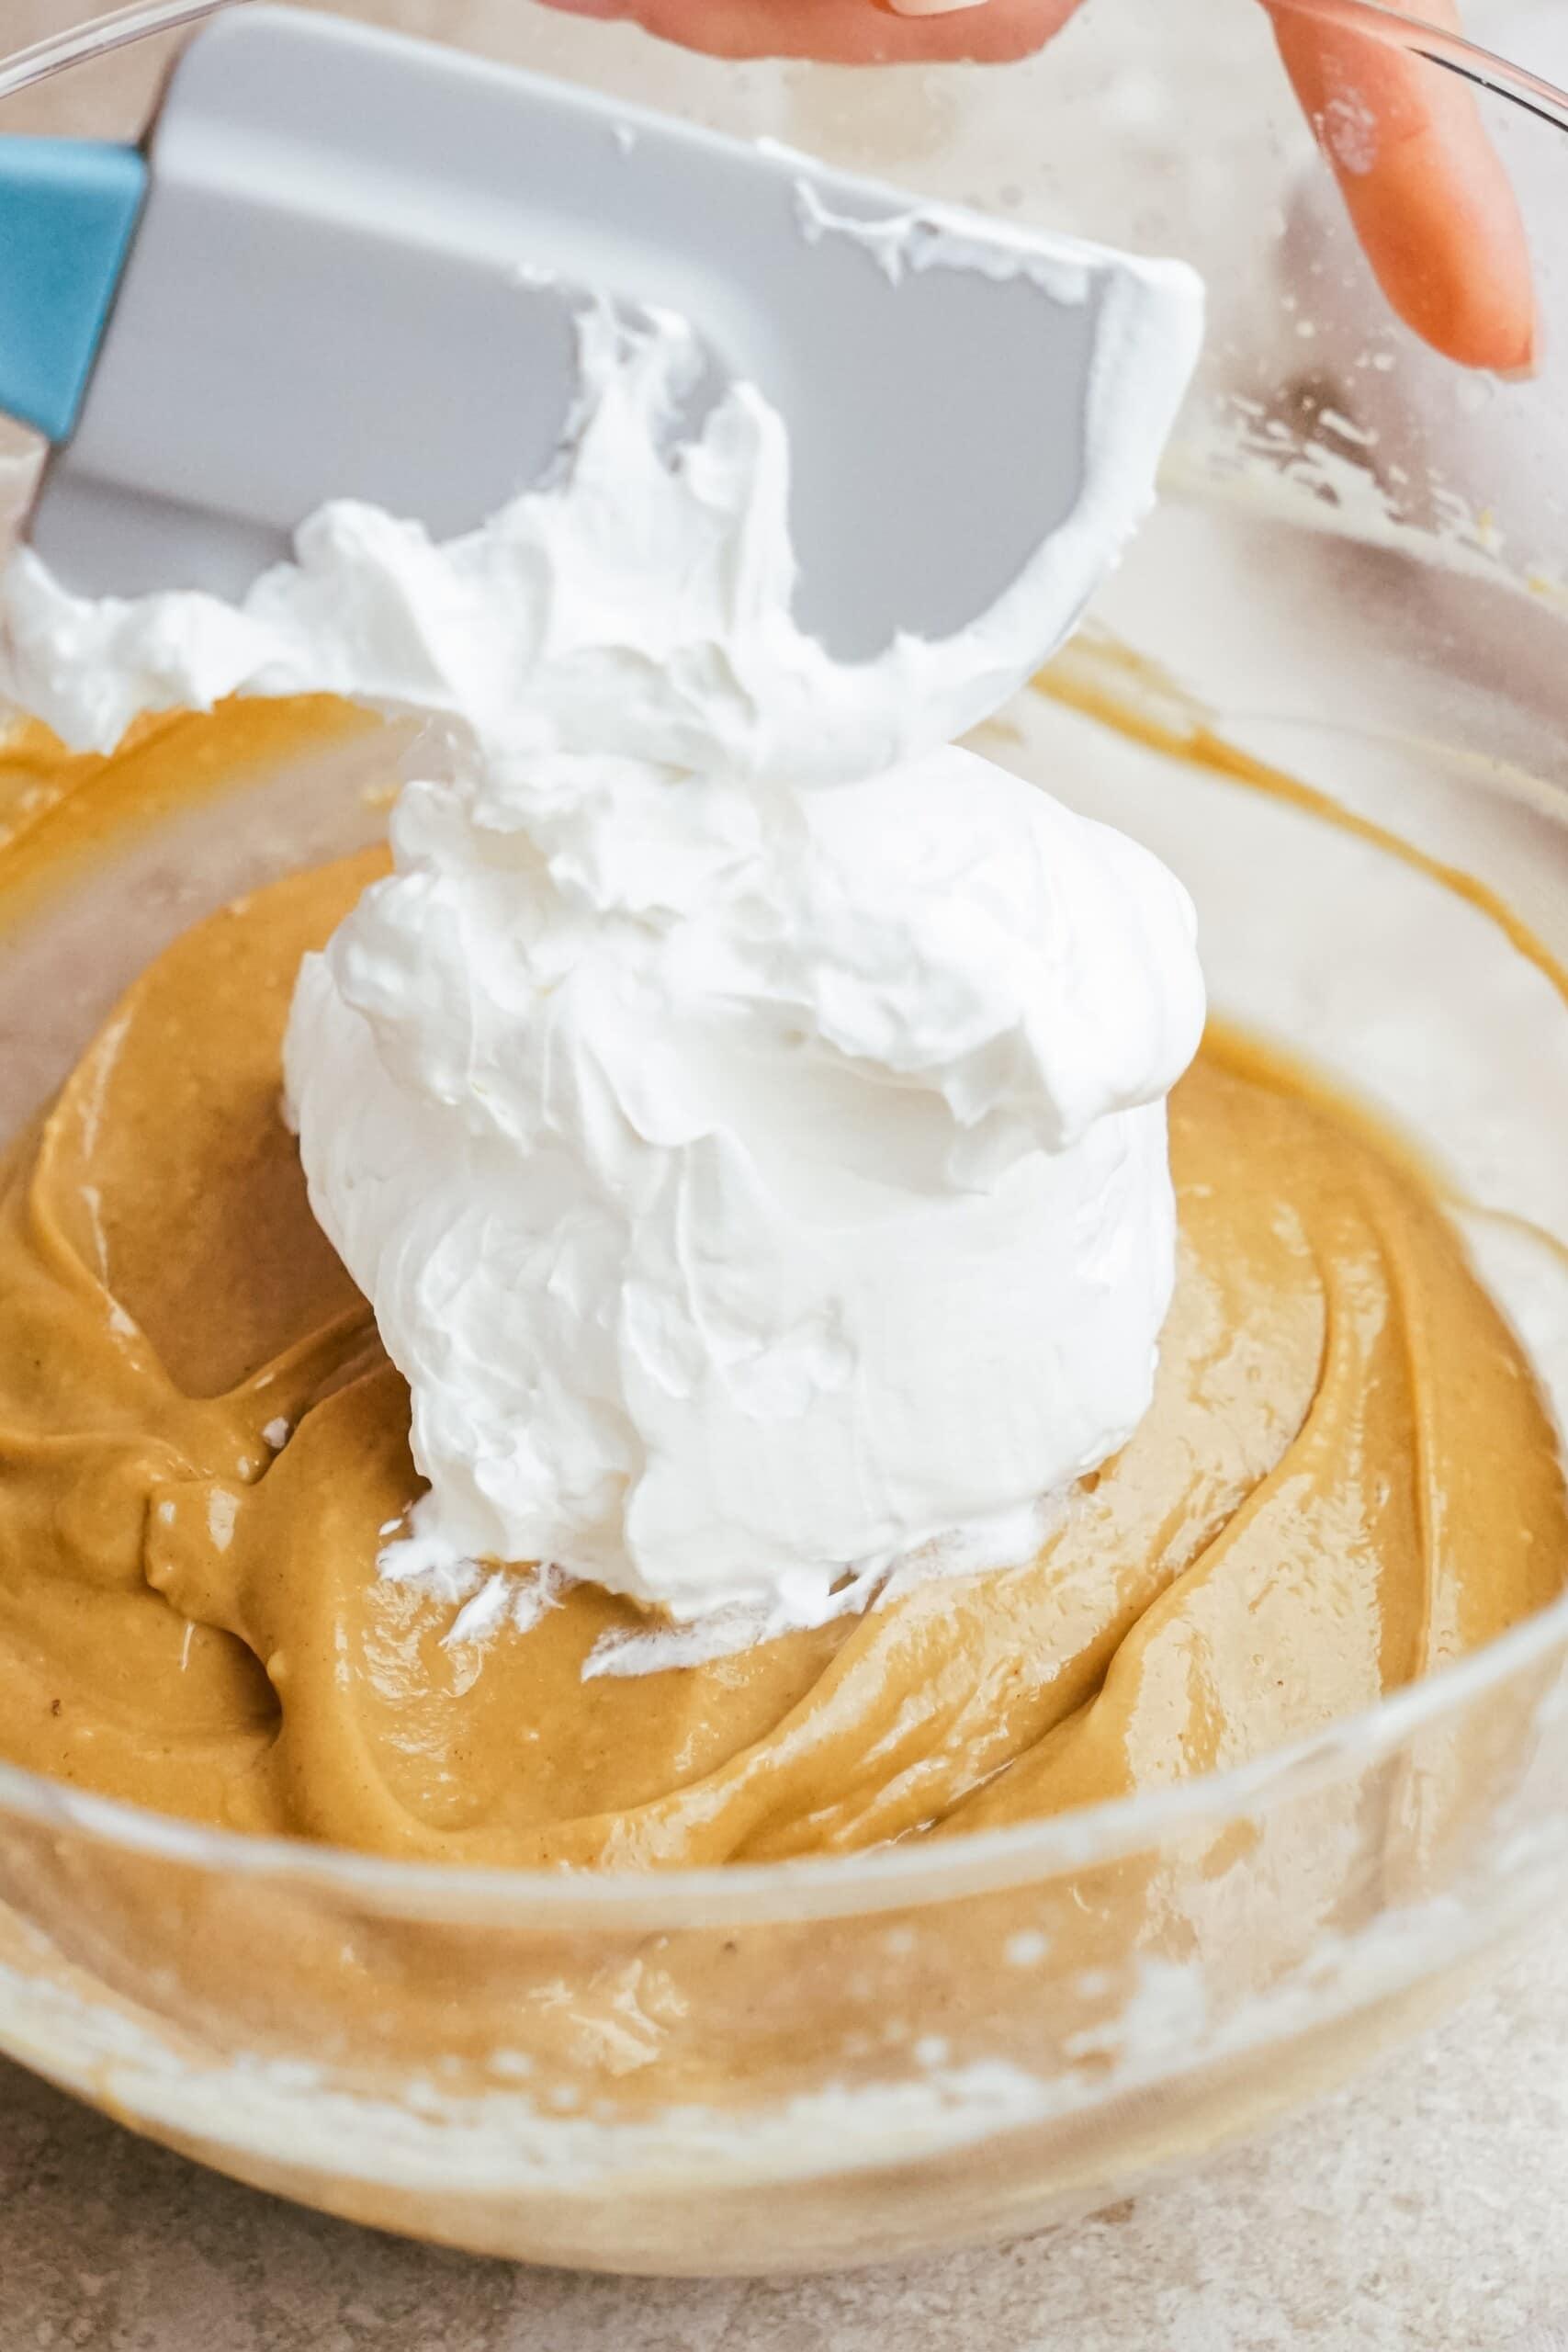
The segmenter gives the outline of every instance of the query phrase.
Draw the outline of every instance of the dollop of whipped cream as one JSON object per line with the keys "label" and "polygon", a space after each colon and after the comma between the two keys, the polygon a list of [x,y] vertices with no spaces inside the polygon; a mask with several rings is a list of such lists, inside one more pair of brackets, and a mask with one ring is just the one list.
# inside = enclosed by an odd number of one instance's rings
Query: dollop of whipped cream
{"label": "dollop of whipped cream", "polygon": [[286,1046],[287,1092],[317,1216],[364,1291],[412,1394],[413,1458],[429,1483],[390,1571],[451,1574],[464,1562],[543,1562],[691,1622],[749,1611],[769,1627],[818,1622],[911,1553],[1003,1558],[1024,1513],[1122,1445],[1147,1407],[1176,1247],[1163,1099],[1195,1049],[1204,1011],[1190,901],[1149,853],[944,739],[994,709],[1072,623],[1086,589],[1145,508],[1174,391],[1149,402],[1135,455],[984,622],[940,645],[904,638],[871,663],[837,664],[791,621],[787,450],[780,422],[754,390],[733,387],[676,454],[669,430],[699,366],[690,334],[662,317],[631,328],[593,312],[584,324],[584,407],[559,478],[453,544],[357,504],[327,507],[238,609],[193,594],[93,605],[71,597],[25,552],[0,582],[0,685],[75,742],[111,747],[138,710],[310,689],[429,715],[426,779],[405,786],[391,820],[394,867],[301,971]]}
{"label": "dollop of whipped cream", "polygon": [[727,1605],[778,1604],[796,1622],[819,1617],[847,1565],[921,1544],[1067,1483],[1124,1441],[1145,1408],[1174,1261],[1162,1096],[1192,1052],[1201,1014],[1190,902],[1151,854],[962,749],[938,749],[868,781],[817,791],[557,755],[403,794],[392,820],[396,865],[302,972],[288,1043],[288,1083],[314,1203],[412,1388],[414,1453],[434,1488],[415,1516],[423,1542],[467,1558],[546,1559],[688,1619]]}

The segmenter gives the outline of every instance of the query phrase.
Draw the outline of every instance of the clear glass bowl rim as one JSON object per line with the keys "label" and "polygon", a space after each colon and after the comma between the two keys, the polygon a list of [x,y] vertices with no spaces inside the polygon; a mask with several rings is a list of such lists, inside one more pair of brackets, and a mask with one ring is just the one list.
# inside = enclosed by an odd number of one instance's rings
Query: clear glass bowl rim
{"label": "clear glass bowl rim", "polygon": [[[828,1918],[955,1902],[1109,1863],[1289,1801],[1386,1759],[1414,1736],[1568,1649],[1568,1591],[1558,1601],[1474,1653],[1308,1737],[1239,1766],[1015,1826],[843,1855],[667,1871],[572,1872],[405,1862],[294,1838],[265,1837],[194,1824],[0,1762],[0,1814],[57,1832],[73,1832],[171,1865],[275,1881],[385,1906],[398,1914],[566,1932]],[[1310,15],[1405,47],[1568,132],[1568,93],[1451,32],[1371,0],[1270,0],[1276,11]],[[129,4],[0,59],[0,98],[161,33],[190,26],[249,0],[129,0]],[[1566,831],[1568,805],[1525,791]]]}
{"label": "clear glass bowl rim", "polygon": [[[1568,130],[1568,93],[1451,30],[1380,0],[1263,0],[1272,14],[1314,17],[1415,51],[1428,61],[1540,115],[1554,126]],[[0,51],[0,100],[39,83],[154,36],[181,29],[233,8],[249,5],[251,0],[121,0],[121,4],[8,53]]]}

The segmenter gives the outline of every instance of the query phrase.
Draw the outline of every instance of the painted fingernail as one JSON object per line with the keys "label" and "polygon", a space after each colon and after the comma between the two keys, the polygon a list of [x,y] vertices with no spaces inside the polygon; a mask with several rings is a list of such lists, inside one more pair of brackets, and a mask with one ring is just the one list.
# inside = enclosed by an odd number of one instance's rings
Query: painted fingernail
{"label": "painted fingernail", "polygon": [[987,5],[987,0],[887,0],[887,4],[895,13],[907,17],[934,17],[958,13],[965,9]]}

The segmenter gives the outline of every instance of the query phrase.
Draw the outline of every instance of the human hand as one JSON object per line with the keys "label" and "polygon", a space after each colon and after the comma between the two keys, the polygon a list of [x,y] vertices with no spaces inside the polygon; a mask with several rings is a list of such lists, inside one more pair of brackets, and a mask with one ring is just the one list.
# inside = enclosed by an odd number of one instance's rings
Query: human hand
{"label": "human hand", "polygon": [[1012,62],[1036,51],[1075,13],[1082,0],[551,0],[572,13],[602,18],[633,18],[648,31],[677,44],[726,59],[791,58],[852,64],[959,61]]}
{"label": "human hand", "polygon": [[[1536,354],[1536,308],[1528,244],[1516,199],[1463,82],[1368,28],[1365,12],[1341,0],[1265,0],[1286,70],[1340,188],[1371,266],[1397,315],[1438,352],[1463,365],[1510,375],[1529,372]],[[635,17],[651,34],[725,58],[803,57],[846,63],[952,61],[1013,62],[1042,47],[1076,11],[1077,0],[554,0],[573,12],[605,18]],[[1456,0],[1384,0],[1388,12],[1457,31]]]}
{"label": "human hand", "polygon": [[[1536,357],[1537,311],[1526,232],[1506,175],[1483,128],[1472,95],[1462,79],[1357,26],[1354,10],[1319,0],[1314,13],[1289,0],[1265,0],[1292,85],[1339,186],[1358,236],[1391,305],[1406,324],[1441,354],[1468,366],[1512,376],[1530,373]],[[1450,32],[1461,29],[1456,0],[1384,0],[1390,11]]]}

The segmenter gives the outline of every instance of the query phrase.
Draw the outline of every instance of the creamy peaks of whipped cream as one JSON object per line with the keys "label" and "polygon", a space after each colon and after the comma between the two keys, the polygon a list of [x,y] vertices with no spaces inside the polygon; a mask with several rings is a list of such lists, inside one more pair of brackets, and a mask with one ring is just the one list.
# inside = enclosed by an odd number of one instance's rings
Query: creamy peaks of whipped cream
{"label": "creamy peaks of whipped cream", "polygon": [[1196,303],[1176,287],[1165,319],[1101,399],[1115,463],[1089,463],[1079,510],[979,624],[941,644],[903,637],[873,662],[837,664],[791,621],[787,443],[755,391],[733,387],[677,458],[668,426],[697,368],[696,344],[678,321],[583,322],[583,411],[558,478],[450,545],[363,505],[328,506],[238,608],[193,593],[94,604],[70,597],[26,551],[0,581],[0,688],[77,744],[110,748],[139,710],[311,690],[433,716],[428,779],[406,785],[391,819],[394,866],[301,972],[287,1043],[287,1091],[316,1215],[363,1290],[412,1394],[413,1457],[429,1485],[386,1566],[454,1579],[472,1562],[540,1562],[653,1604],[679,1623],[814,1623],[909,1558],[1001,1561],[1032,1511],[1122,1443],[1146,1408],[1175,1261],[1163,1099],[1195,1050],[1204,1009],[1189,899],[1153,855],[946,740],[993,709],[1056,644],[1150,503],[1155,467],[1196,345]]}

